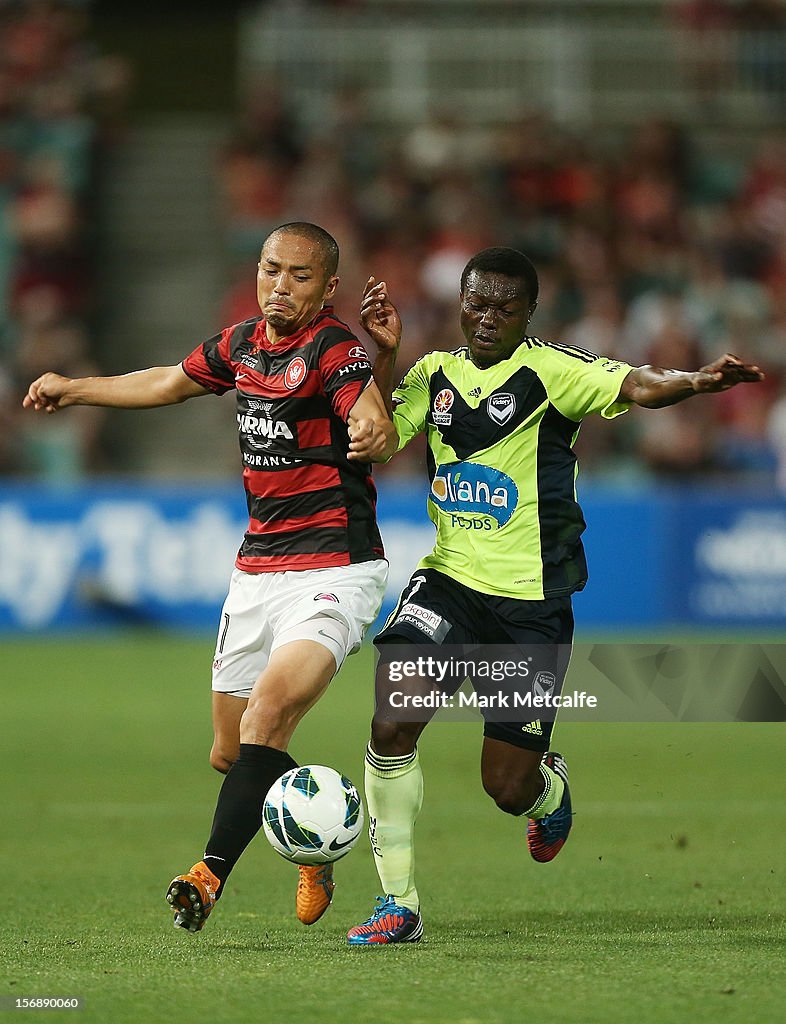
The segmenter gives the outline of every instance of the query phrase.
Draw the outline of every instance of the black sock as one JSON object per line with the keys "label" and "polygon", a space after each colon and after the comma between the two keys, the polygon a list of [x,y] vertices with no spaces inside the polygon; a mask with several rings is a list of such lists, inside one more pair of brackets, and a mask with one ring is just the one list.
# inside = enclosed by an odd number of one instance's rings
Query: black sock
{"label": "black sock", "polygon": [[[241,743],[239,755],[224,779],[218,798],[211,834],[206,847],[204,859],[211,871],[224,883],[243,852],[262,826],[264,800],[271,785],[282,775],[298,765],[288,753],[268,746]],[[223,883],[218,893],[223,894]]]}

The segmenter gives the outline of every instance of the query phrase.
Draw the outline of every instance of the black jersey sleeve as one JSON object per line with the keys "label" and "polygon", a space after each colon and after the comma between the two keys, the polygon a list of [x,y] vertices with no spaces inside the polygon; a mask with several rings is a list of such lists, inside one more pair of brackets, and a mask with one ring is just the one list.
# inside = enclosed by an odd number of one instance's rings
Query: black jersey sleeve
{"label": "black jersey sleeve", "polygon": [[216,394],[223,394],[235,387],[235,368],[232,361],[230,345],[234,327],[229,327],[206,341],[191,352],[182,362],[183,371],[197,383]]}
{"label": "black jersey sleeve", "polygon": [[370,359],[364,347],[348,329],[338,325],[324,328],[318,336],[319,346],[319,369],[325,392],[329,398],[334,411],[341,419],[346,420],[351,409],[364,389],[372,378],[372,367]]}

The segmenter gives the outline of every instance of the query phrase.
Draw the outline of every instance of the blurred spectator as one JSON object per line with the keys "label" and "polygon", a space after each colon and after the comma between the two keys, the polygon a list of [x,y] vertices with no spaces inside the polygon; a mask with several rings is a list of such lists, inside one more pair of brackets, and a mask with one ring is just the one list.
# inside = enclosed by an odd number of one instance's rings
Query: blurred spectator
{"label": "blurred spectator", "polygon": [[752,227],[766,243],[773,244],[786,235],[786,135],[779,133],[766,136],[755,154],[742,188],[740,199],[742,208],[749,219]]}
{"label": "blurred spectator", "polygon": [[402,141],[402,153],[410,173],[416,180],[427,183],[456,168],[462,168],[464,161],[461,134],[451,114],[445,111],[440,117],[418,124],[406,133]]}
{"label": "blurred spectator", "polygon": [[582,315],[572,323],[567,325],[561,333],[565,342],[591,351],[619,357],[623,348],[623,306],[616,283],[613,279],[599,282],[585,291]]}
{"label": "blurred spectator", "polygon": [[658,417],[645,415],[637,423],[638,443],[637,448],[641,457],[653,473],[676,482],[689,480],[700,474],[708,474],[717,469],[719,464],[715,452],[714,424],[711,414],[702,409],[699,413],[689,412],[681,405],[662,410],[664,415]]}
{"label": "blurred spectator", "polygon": [[743,76],[770,101],[776,113],[783,114],[786,109],[786,8],[782,0],[740,0],[736,11],[739,30],[740,65]]}
{"label": "blurred spectator", "polygon": [[714,113],[718,102],[719,93],[732,77],[733,38],[731,32],[735,22],[734,4],[729,0],[679,0],[669,9],[676,31],[676,46],[686,83],[700,111],[706,113]]}
{"label": "blurred spectator", "polygon": [[252,255],[259,251],[259,242],[274,226],[282,221],[286,200],[286,179],[283,169],[273,156],[259,153],[251,143],[235,140],[227,147],[222,159],[221,176],[226,213],[228,245],[234,255]]}
{"label": "blurred spectator", "polygon": [[55,0],[29,0],[0,7],[0,325],[0,347],[4,368],[0,381],[0,469],[4,472],[26,471],[56,480],[71,479],[101,465],[97,431],[101,420],[101,410],[85,415],[81,409],[65,423],[30,424],[18,416],[19,399],[30,379],[49,367],[71,376],[95,372],[88,329],[94,315],[92,256],[84,222],[92,200],[97,151],[105,143],[104,126],[115,134],[130,77],[124,61],[97,58],[90,47],[86,14],[79,5]]}
{"label": "blurred spectator", "polygon": [[[42,478],[54,481],[70,481],[84,476],[88,471],[103,468],[98,447],[99,431],[103,418],[103,410],[84,406],[71,409],[67,417],[22,417],[20,425],[20,459],[27,470]],[[17,374],[21,393],[27,383],[49,370],[69,376],[89,376],[99,374],[99,368],[87,356],[88,343],[85,329],[79,322],[60,319],[55,322],[37,321],[30,317],[20,340]]]}

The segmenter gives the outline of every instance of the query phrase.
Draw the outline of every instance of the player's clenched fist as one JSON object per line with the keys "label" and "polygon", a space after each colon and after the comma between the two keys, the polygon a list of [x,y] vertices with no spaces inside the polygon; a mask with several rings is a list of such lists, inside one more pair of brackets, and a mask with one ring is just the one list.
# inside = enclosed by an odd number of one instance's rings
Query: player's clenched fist
{"label": "player's clenched fist", "polygon": [[32,383],[22,403],[25,408],[31,408],[37,411],[44,411],[51,414],[68,405],[72,404],[67,395],[68,384],[72,383],[70,379],[52,372],[47,372]]}
{"label": "player's clenched fist", "polygon": [[348,458],[354,461],[371,461],[384,456],[388,438],[384,431],[374,420],[369,418],[357,419],[350,417],[348,425],[348,432],[350,440]]}

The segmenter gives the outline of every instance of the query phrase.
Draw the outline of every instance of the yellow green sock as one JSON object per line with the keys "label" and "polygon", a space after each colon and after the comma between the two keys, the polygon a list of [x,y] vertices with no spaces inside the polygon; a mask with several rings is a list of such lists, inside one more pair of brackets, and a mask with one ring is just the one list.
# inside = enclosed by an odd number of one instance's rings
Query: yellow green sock
{"label": "yellow green sock", "polygon": [[423,793],[423,780],[417,750],[408,755],[388,757],[378,754],[368,745],[365,762],[365,789],[369,815],[369,834],[377,870],[385,895],[393,895],[397,903],[415,912],[419,910],[419,900],[414,880],[414,825],[422,805]]}
{"label": "yellow green sock", "polygon": [[547,765],[541,762],[540,772],[544,780],[544,787],[543,791],[533,806],[524,813],[527,817],[538,820],[544,817],[559,807],[564,793],[564,780]]}

